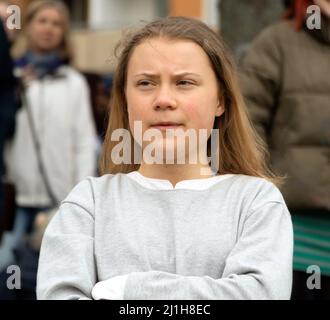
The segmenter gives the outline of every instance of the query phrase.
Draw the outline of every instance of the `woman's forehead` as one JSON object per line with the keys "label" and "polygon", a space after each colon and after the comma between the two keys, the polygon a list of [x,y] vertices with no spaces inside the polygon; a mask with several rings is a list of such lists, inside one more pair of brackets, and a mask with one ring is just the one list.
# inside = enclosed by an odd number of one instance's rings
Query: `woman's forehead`
{"label": "woman's forehead", "polygon": [[134,70],[141,69],[152,70],[157,69],[173,69],[173,71],[189,72],[200,70],[202,71],[205,67],[210,66],[210,62],[208,57],[204,51],[199,45],[192,41],[183,39],[172,40],[170,39],[156,38],[154,39],[146,40],[141,43],[134,49],[129,62],[129,68]]}
{"label": "woman's forehead", "polygon": [[35,14],[34,18],[37,17],[42,17],[46,16],[49,18],[57,20],[62,20],[62,15],[60,11],[57,8],[53,7],[42,7],[44,8],[40,8]]}

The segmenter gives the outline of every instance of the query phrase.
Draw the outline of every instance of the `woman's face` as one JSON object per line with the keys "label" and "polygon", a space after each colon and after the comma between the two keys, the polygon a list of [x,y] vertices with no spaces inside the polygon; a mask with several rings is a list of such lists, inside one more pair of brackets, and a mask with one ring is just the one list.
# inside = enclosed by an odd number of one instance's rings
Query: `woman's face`
{"label": "woman's face", "polygon": [[217,80],[208,57],[202,48],[191,40],[170,40],[162,38],[154,38],[143,42],[134,49],[128,65],[126,88],[125,88],[130,127],[133,133],[134,121],[142,120],[142,133],[151,128],[158,128],[165,138],[164,134],[167,129],[171,128],[175,130],[180,128],[185,132],[189,129],[195,129],[198,137],[198,129],[207,129],[209,134],[213,128],[215,117],[224,113],[224,106],[219,100],[219,89]]}
{"label": "woman's face", "polygon": [[58,10],[54,8],[45,8],[40,10],[36,14],[29,25],[28,36],[31,48],[37,52],[42,53],[47,53],[52,51],[58,49],[63,39],[63,20]]}
{"label": "woman's face", "polygon": [[314,3],[320,7],[322,13],[329,18],[330,18],[330,0],[314,0]]}

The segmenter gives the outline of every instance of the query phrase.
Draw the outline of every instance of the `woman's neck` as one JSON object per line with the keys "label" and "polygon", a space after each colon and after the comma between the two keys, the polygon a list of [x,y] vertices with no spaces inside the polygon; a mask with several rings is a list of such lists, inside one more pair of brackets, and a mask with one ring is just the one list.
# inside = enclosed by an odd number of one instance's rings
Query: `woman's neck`
{"label": "woman's neck", "polygon": [[178,182],[185,180],[196,179],[202,179],[209,178],[214,176],[211,169],[208,165],[194,164],[196,165],[179,165],[175,164],[165,165],[155,164],[151,165],[149,164],[141,163],[140,167],[138,172],[144,176],[150,178],[166,180],[170,181],[174,187]]}
{"label": "woman's neck", "polygon": [[58,48],[48,49],[50,50],[45,50],[35,46],[31,45],[30,46],[28,51],[33,54],[38,56],[49,55],[58,54]]}

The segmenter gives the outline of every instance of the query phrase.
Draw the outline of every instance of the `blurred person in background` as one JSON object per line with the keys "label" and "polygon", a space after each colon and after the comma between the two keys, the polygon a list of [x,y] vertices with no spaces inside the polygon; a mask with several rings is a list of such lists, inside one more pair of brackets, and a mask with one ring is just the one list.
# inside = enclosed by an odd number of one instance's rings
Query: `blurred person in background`
{"label": "blurred person in background", "polygon": [[9,4],[7,1],[0,1],[0,240],[5,224],[4,218],[5,200],[3,187],[3,178],[5,174],[4,155],[4,147],[7,140],[12,136],[14,129],[15,114],[17,109],[17,105],[15,97],[15,91],[16,83],[13,74],[13,62],[10,53],[11,43],[14,37],[14,33],[6,27],[6,21],[8,17],[7,8]]}
{"label": "blurred person in background", "polygon": [[[292,215],[295,237],[293,290],[292,299],[330,299],[330,76],[330,0],[295,0],[285,2],[287,9],[285,19],[265,29],[255,40],[242,60],[241,67],[241,85],[251,117],[258,132],[268,145],[270,153],[270,162],[275,172],[287,175],[288,179],[282,190],[285,199]],[[310,17],[307,13],[307,8],[311,5],[318,5],[321,12],[321,29],[309,28],[306,22]],[[314,276],[313,286],[307,287],[307,278]],[[317,269],[320,268],[322,277],[318,280]],[[317,267],[307,273],[308,267],[313,265]]]}
{"label": "blurred person in background", "polygon": [[15,63],[15,75],[20,76],[24,88],[22,96],[22,107],[17,115],[15,136],[12,144],[9,149],[8,166],[10,179],[14,182],[16,189],[16,200],[18,207],[14,224],[14,230],[0,252],[0,267],[4,268],[13,262],[13,249],[16,248],[26,234],[30,233],[37,214],[55,207],[66,197],[68,193],[79,181],[88,176],[95,175],[96,169],[96,131],[91,109],[88,85],[83,76],[70,66],[69,33],[69,13],[67,7],[60,1],[47,1],[33,1],[27,11],[26,22],[23,28],[26,39],[26,46],[23,54]]}

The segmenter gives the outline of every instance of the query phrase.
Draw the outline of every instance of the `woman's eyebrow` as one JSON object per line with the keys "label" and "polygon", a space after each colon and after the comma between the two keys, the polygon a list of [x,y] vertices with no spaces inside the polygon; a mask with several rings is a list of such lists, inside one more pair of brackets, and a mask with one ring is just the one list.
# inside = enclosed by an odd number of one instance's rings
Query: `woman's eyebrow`
{"label": "woman's eyebrow", "polygon": [[201,75],[197,73],[191,72],[179,72],[175,74],[174,73],[174,77],[178,77],[191,76],[201,77]]}
{"label": "woman's eyebrow", "polygon": [[138,73],[134,75],[134,77],[138,77],[142,76],[155,78],[160,76],[156,73],[148,72],[140,72],[142,73]]}
{"label": "woman's eyebrow", "polygon": [[[179,72],[172,75],[176,78],[186,76],[192,76],[201,77],[201,75],[197,73],[191,72]],[[158,73],[148,72],[142,72],[134,75],[134,77],[138,77],[142,76],[154,78],[159,78],[159,74]]]}

